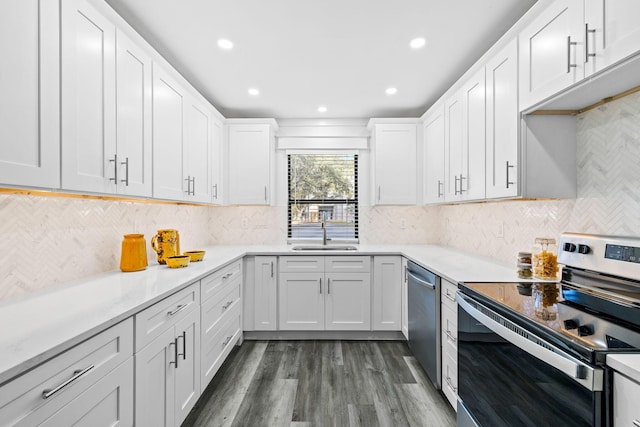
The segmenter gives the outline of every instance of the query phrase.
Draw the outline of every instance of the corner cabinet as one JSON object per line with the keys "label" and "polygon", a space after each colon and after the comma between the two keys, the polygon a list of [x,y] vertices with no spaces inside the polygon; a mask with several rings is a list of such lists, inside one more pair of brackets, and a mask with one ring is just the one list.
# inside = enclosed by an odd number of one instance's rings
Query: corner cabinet
{"label": "corner cabinet", "polygon": [[273,157],[272,153],[275,148],[275,138],[274,133],[277,127],[274,120],[267,123],[247,123],[241,119],[236,119],[227,123],[228,183],[226,190],[226,199],[228,204],[249,205],[270,205],[271,199],[272,177],[271,179]]}
{"label": "corner cabinet", "polygon": [[60,74],[59,67],[60,17],[59,2],[49,2],[33,0],[11,1],[10,11],[0,15],[0,54],[4,62],[0,84],[0,176],[0,185],[56,188],[60,187],[60,127],[59,102]]}
{"label": "corner cabinet", "polygon": [[415,205],[417,201],[417,124],[411,123],[375,123],[380,119],[372,119],[370,125],[372,132],[373,176],[373,184],[372,205]]}

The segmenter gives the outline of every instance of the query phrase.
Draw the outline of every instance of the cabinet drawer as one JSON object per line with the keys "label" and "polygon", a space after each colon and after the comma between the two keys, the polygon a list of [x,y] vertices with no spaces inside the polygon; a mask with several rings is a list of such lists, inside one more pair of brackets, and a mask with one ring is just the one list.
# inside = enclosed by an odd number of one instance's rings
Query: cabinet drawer
{"label": "cabinet drawer", "polygon": [[203,302],[217,293],[222,287],[228,283],[233,282],[241,283],[242,275],[242,266],[241,261],[237,261],[226,266],[218,270],[201,280],[201,301]]}
{"label": "cabinet drawer", "polygon": [[324,273],[324,257],[320,256],[284,256],[279,258],[279,273],[294,273],[298,272],[305,273],[313,273],[315,272]]}
{"label": "cabinet drawer", "polygon": [[447,352],[443,352],[442,359],[442,390],[443,392],[454,409],[457,409],[457,361]]}
{"label": "cabinet drawer", "polygon": [[201,325],[203,336],[211,332],[211,331],[224,315],[232,309],[235,305],[239,305],[240,297],[240,283],[229,283],[222,288],[215,296],[202,304],[201,309],[202,321]]}
{"label": "cabinet drawer", "polygon": [[325,272],[345,272],[368,273],[371,269],[371,260],[369,256],[327,256],[325,259]]}
{"label": "cabinet drawer", "polygon": [[442,305],[441,310],[441,316],[442,334],[443,332],[442,341],[444,346],[445,341],[450,342],[453,346],[457,348],[457,307],[455,311],[449,307],[445,305]]}
{"label": "cabinet drawer", "polygon": [[441,299],[442,303],[453,309],[457,308],[457,304],[455,300],[455,296],[457,291],[457,285],[445,279],[441,279]]}
{"label": "cabinet drawer", "polygon": [[203,389],[209,383],[224,360],[242,333],[241,326],[241,308],[238,303],[229,311],[215,327],[210,330],[208,334],[203,333],[201,346],[202,352],[201,360],[202,366],[201,365],[202,378],[201,382]]}
{"label": "cabinet drawer", "polygon": [[44,420],[62,408],[115,368],[133,355],[133,319],[129,318],[99,334],[57,356],[0,388],[0,419],[4,425],[12,425],[19,421],[25,425],[33,425],[35,419]]}
{"label": "cabinet drawer", "polygon": [[159,335],[184,317],[188,313],[197,308],[200,300],[199,295],[200,288],[199,283],[194,283],[186,288],[162,300],[141,312],[135,315],[136,353],[143,348]]}

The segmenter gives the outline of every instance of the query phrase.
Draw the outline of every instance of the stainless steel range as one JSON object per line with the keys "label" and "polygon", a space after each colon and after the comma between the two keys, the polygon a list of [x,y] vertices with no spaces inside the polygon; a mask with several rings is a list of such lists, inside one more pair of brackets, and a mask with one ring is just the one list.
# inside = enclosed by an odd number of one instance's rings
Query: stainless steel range
{"label": "stainless steel range", "polygon": [[458,426],[511,426],[518,425],[611,426],[612,373],[605,363],[607,353],[640,352],[640,238],[630,238],[564,233],[561,237],[558,260],[564,266],[561,283],[460,283],[458,294]]}

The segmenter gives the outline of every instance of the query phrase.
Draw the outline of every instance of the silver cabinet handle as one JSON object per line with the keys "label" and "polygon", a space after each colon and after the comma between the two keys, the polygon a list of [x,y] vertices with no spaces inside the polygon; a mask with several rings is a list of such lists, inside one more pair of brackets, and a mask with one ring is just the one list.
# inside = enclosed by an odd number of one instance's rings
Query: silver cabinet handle
{"label": "silver cabinet handle", "polygon": [[404,282],[406,283],[408,279],[407,272],[408,272],[408,268],[405,264],[404,269]]}
{"label": "silver cabinet handle", "polygon": [[273,279],[274,275],[274,263],[275,262],[271,261],[271,276]]}
{"label": "silver cabinet handle", "polygon": [[589,25],[587,22],[585,25],[585,63],[589,63],[589,57],[595,57],[597,53],[589,53],[589,34],[591,33],[595,34],[597,30],[593,29],[589,30]]}
{"label": "silver cabinet handle", "polygon": [[445,332],[446,336],[453,342],[455,343],[457,340],[451,333],[448,329]]}
{"label": "silver cabinet handle", "polygon": [[382,200],[381,199],[381,187],[379,184],[378,189],[378,201]]}
{"label": "silver cabinet handle", "polygon": [[510,185],[514,185],[516,183],[509,180],[509,169],[515,167],[515,165],[510,165],[508,160],[507,162],[506,160],[506,188],[508,189]]}
{"label": "silver cabinet handle", "polygon": [[227,308],[233,304],[233,301],[229,301],[224,305],[222,307],[223,311],[227,309],[229,309]]}
{"label": "silver cabinet handle", "polygon": [[233,273],[229,273],[225,274],[223,277],[222,275],[222,280],[226,280],[227,279],[233,275]]}
{"label": "silver cabinet handle", "polygon": [[196,180],[195,182],[196,177],[194,177],[196,176],[192,177],[192,190],[191,195],[194,195],[195,197]]}
{"label": "silver cabinet handle", "polygon": [[443,182],[440,180],[438,180],[437,183],[437,192],[438,196],[437,197],[439,198],[443,196],[443,192],[441,192],[441,187],[443,186]]}
{"label": "silver cabinet handle", "polygon": [[577,67],[577,64],[572,64],[571,61],[571,46],[577,45],[577,42],[572,42],[571,40],[571,36],[567,36],[567,73],[571,73],[571,68],[573,68]]}
{"label": "silver cabinet handle", "polygon": [[458,193],[458,175],[454,176],[454,195],[457,195]]}
{"label": "silver cabinet handle", "polygon": [[188,187],[186,191],[187,195],[191,195],[191,177],[189,176],[184,180],[188,182],[187,183]]}
{"label": "silver cabinet handle", "polygon": [[181,304],[177,306],[174,310],[167,312],[167,317],[171,317],[188,307],[191,303],[187,303],[189,304]]}
{"label": "silver cabinet handle", "polygon": [[182,356],[184,361],[185,359],[186,361],[186,331],[182,331],[184,332],[179,336],[176,339],[176,343],[181,337],[182,339],[183,344],[182,349],[183,347],[182,353],[177,353],[177,356]]}
{"label": "silver cabinet handle", "polygon": [[130,158],[126,157],[124,162],[121,162],[121,165],[125,165],[125,179],[120,181],[123,182],[127,187],[129,184],[129,159]]}
{"label": "silver cabinet handle", "polygon": [[321,295],[322,293],[322,278],[319,278],[319,291]]}
{"label": "silver cabinet handle", "polygon": [[175,365],[176,370],[178,367],[178,355],[177,342],[177,338],[175,338],[173,342],[169,343],[169,347],[171,347],[173,344],[174,352],[173,350],[174,356],[174,361],[170,361],[169,363],[170,367],[171,365]]}
{"label": "silver cabinet handle", "polygon": [[453,302],[456,302],[455,297],[450,294],[448,288],[445,292],[445,297]]}
{"label": "silver cabinet handle", "polygon": [[327,294],[330,294],[330,278],[328,278],[327,281]]}
{"label": "silver cabinet handle", "polygon": [[109,160],[110,164],[112,161],[114,165],[114,176],[113,178],[109,178],[110,181],[113,181],[117,186],[118,180],[118,171],[117,154],[114,154],[114,158]]}
{"label": "silver cabinet handle", "polygon": [[227,345],[230,341],[232,338],[232,336],[228,336],[225,340],[222,345],[223,347]]}
{"label": "silver cabinet handle", "polygon": [[460,183],[460,189],[459,191],[462,196],[462,194],[463,192],[467,190],[463,190],[463,180],[464,180],[468,179],[461,174],[459,179]]}
{"label": "silver cabinet handle", "polygon": [[445,377],[446,382],[453,391],[457,393],[457,388],[453,386],[451,378],[448,376]]}
{"label": "silver cabinet handle", "polygon": [[632,422],[634,426],[639,427],[640,427],[640,420],[636,419],[635,418]]}
{"label": "silver cabinet handle", "polygon": [[56,387],[52,389],[47,389],[43,390],[42,395],[42,399],[47,399],[51,397],[92,370],[94,369],[95,365],[91,365],[86,368],[79,370],[75,370],[73,376]]}
{"label": "silver cabinet handle", "polygon": [[214,184],[212,190],[213,188],[213,197],[216,201],[218,197],[218,184]]}
{"label": "silver cabinet handle", "polygon": [[265,203],[268,199],[267,198],[267,186],[264,186],[264,197]]}

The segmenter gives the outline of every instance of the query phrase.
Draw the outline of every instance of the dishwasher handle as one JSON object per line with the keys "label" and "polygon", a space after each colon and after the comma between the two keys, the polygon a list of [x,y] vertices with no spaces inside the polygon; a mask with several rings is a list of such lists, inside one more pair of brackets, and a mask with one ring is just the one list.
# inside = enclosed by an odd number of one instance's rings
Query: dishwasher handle
{"label": "dishwasher handle", "polygon": [[414,272],[409,271],[408,273],[409,281],[413,281],[418,284],[425,287],[430,287],[428,288],[434,289],[436,288],[436,284],[423,279],[423,278],[412,273]]}

